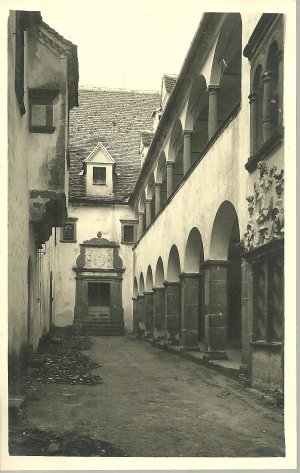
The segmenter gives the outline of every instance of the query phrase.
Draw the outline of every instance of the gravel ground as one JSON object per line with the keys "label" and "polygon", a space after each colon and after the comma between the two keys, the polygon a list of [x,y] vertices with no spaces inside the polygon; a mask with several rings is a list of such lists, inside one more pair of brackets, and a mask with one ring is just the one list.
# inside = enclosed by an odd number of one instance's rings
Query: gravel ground
{"label": "gravel ground", "polygon": [[[84,353],[101,367],[92,370],[92,376],[101,376],[103,383],[92,386],[84,384],[35,383],[36,394],[34,399],[28,399],[25,406],[26,428],[66,435],[74,432],[97,441],[107,442],[128,456],[139,457],[263,457],[285,456],[283,410],[258,400],[246,389],[236,382],[208,369],[153,347],[149,344],[132,338],[131,337],[92,337],[93,345]],[[99,452],[90,454],[98,456]]]}

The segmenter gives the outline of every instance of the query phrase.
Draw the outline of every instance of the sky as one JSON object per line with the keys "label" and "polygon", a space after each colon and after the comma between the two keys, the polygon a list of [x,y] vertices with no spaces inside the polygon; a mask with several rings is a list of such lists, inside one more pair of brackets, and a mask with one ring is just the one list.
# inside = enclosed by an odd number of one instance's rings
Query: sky
{"label": "sky", "polygon": [[203,0],[100,0],[96,2],[92,0],[67,2],[62,0],[58,3],[39,5],[43,20],[58,32],[78,46],[79,70],[79,85],[85,87],[120,88],[142,90],[160,90],[162,74],[167,73],[178,74],[200,21],[202,14]]}

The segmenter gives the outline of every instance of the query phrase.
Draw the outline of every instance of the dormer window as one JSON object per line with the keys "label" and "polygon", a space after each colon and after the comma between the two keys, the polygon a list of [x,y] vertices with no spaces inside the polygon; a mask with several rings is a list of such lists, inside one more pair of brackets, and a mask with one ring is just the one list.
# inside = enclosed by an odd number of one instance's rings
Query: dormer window
{"label": "dormer window", "polygon": [[93,184],[96,185],[106,185],[106,167],[93,167]]}
{"label": "dormer window", "polygon": [[53,133],[55,129],[53,121],[53,100],[57,95],[59,91],[57,90],[33,89],[29,89],[29,105],[30,109],[29,118],[29,128],[31,132],[40,133]]}
{"label": "dormer window", "polygon": [[93,197],[109,197],[113,195],[113,191],[114,185],[113,181],[116,174],[115,169],[115,162],[104,145],[100,142],[92,151],[88,157],[83,162],[84,171],[86,187],[86,195]]}

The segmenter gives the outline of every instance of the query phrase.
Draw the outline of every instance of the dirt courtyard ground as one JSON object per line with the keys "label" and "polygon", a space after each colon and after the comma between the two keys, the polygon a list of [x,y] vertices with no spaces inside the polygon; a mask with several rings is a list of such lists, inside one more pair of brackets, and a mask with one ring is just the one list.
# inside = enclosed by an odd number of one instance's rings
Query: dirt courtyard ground
{"label": "dirt courtyard ground", "polygon": [[75,432],[108,442],[129,456],[140,457],[154,456],[169,457],[207,457],[226,456],[231,457],[284,456],[284,418],[282,409],[269,406],[255,398],[239,384],[213,371],[158,349],[143,341],[125,336],[121,337],[92,337],[93,344],[90,350],[83,352],[102,366],[93,370],[93,374],[102,376],[103,383],[94,386],[54,384],[39,384],[36,399],[26,401],[26,415],[28,426],[46,431]]}

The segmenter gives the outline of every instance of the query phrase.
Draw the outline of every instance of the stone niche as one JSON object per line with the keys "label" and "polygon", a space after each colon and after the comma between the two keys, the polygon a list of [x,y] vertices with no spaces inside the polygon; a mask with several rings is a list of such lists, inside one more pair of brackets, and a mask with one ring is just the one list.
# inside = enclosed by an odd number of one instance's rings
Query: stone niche
{"label": "stone niche", "polygon": [[98,232],[97,237],[84,241],[80,246],[80,253],[76,261],[76,267],[72,269],[76,272],[76,291],[75,314],[75,321],[93,320],[95,322],[114,322],[123,323],[122,290],[122,273],[124,272],[122,259],[119,255],[119,247],[114,241],[110,241],[102,237],[101,232]]}

